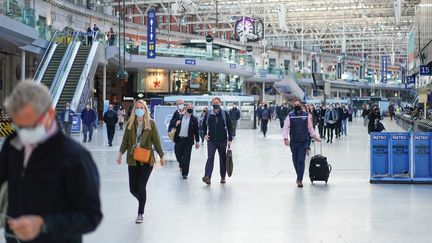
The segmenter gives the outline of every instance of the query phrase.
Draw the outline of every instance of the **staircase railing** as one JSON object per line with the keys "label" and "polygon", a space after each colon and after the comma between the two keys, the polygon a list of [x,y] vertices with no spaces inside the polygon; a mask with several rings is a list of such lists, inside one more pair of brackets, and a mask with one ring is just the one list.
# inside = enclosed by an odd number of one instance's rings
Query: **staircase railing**
{"label": "staircase railing", "polygon": [[293,73],[288,70],[287,71],[288,75],[293,82],[290,85],[294,94],[295,95],[299,97],[297,98],[303,99],[307,98],[306,93],[304,88],[300,83]]}
{"label": "staircase railing", "polygon": [[39,65],[38,66],[34,75],[33,80],[37,82],[38,83],[40,83],[51,60],[57,47],[57,43],[54,41],[58,33],[59,32],[55,31],[49,43]]}
{"label": "staircase railing", "polygon": [[81,43],[76,41],[79,34],[78,32],[75,32],[72,37],[64,56],[59,67],[59,71],[57,72],[50,90],[51,96],[53,103],[53,107],[56,107],[59,100],[68,76],[73,64]]}

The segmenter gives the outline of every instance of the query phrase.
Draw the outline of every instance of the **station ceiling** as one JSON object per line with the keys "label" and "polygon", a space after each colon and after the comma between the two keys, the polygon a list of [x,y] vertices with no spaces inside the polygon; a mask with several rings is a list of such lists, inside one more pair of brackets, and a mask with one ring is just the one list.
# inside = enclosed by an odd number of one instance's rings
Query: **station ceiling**
{"label": "station ceiling", "polygon": [[[422,0],[164,0],[134,1],[126,0],[124,5],[131,6],[139,11],[128,12],[127,17],[144,16],[150,8],[156,8],[159,15],[173,16],[177,22],[171,23],[158,23],[162,25],[175,25],[182,24],[195,25],[194,32],[199,33],[210,33],[233,32],[236,20],[245,16],[253,18],[261,18],[265,25],[265,39],[260,42],[265,45],[292,47],[294,44],[298,49],[303,45],[308,49],[312,48],[317,51],[340,53],[344,50],[347,55],[377,57],[381,55],[391,56],[393,52],[396,59],[402,60],[406,57],[408,38],[414,19],[415,9]],[[118,5],[118,0],[112,2],[109,0],[102,5]],[[179,6],[186,6],[180,10],[179,10]]]}

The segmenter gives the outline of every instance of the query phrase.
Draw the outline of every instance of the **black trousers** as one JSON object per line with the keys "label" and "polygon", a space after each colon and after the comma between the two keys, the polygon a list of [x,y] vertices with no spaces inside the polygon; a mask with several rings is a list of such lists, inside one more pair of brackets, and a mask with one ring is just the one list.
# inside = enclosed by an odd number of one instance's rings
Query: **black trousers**
{"label": "black trousers", "polygon": [[114,139],[115,129],[115,125],[114,127],[108,126],[107,125],[107,130],[108,142],[111,146],[112,145],[113,137]]}
{"label": "black trousers", "polygon": [[324,125],[320,125],[322,124],[318,125],[319,134],[321,138],[324,138],[325,136],[325,129]]}
{"label": "black trousers", "polygon": [[333,132],[334,128],[331,126],[332,127],[327,127],[327,141],[332,141],[333,137]]}
{"label": "black trousers", "polygon": [[227,141],[210,141],[212,140],[208,141],[208,157],[205,169],[205,176],[211,178],[214,166],[214,159],[216,151],[217,150],[219,155],[220,163],[220,172],[221,178],[225,178],[226,174],[226,157],[227,145]]}
{"label": "black trousers", "polygon": [[262,119],[261,122],[261,129],[264,135],[265,137],[267,132],[268,122],[269,120]]}
{"label": "black trousers", "polygon": [[138,209],[138,214],[143,214],[146,201],[146,186],[150,176],[153,169],[153,167],[148,164],[141,164],[137,162],[137,166],[128,166],[129,178],[129,186],[131,194],[137,199],[139,204]]}
{"label": "black trousers", "polygon": [[340,137],[342,129],[341,130],[342,122],[337,122],[335,126],[335,134],[336,138]]}
{"label": "black trousers", "polygon": [[280,127],[283,128],[284,126],[285,118],[279,118],[280,122]]}
{"label": "black trousers", "polygon": [[232,127],[231,125],[232,129],[232,136],[234,137],[236,136],[236,132],[238,121],[239,120],[233,120],[231,121]]}
{"label": "black trousers", "polygon": [[179,141],[175,143],[175,149],[174,147],[176,157],[179,163],[180,168],[182,168],[182,175],[187,176],[189,172],[190,165],[191,155],[193,144],[188,143],[187,139],[181,137]]}

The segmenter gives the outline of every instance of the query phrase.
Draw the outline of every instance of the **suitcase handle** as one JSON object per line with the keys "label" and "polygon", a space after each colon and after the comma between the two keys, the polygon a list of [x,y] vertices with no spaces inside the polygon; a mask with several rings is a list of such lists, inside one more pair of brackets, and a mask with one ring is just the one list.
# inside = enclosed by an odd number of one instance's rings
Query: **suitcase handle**
{"label": "suitcase handle", "polygon": [[329,173],[333,172],[332,171],[332,166],[329,164],[328,163],[329,169]]}
{"label": "suitcase handle", "polygon": [[[312,139],[312,143],[314,144],[314,155],[317,155],[316,148],[316,144],[315,139]],[[322,156],[322,142],[320,142],[320,153]]]}

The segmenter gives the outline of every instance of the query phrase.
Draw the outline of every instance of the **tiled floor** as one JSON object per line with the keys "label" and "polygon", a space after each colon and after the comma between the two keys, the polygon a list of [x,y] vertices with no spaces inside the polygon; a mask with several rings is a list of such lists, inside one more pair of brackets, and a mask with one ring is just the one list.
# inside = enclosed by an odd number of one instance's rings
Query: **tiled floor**
{"label": "tiled floor", "polygon": [[[323,151],[334,168],[328,186],[322,183],[310,184],[306,179],[304,189],[298,189],[295,184],[295,177],[289,148],[283,147],[280,130],[275,122],[271,123],[270,134],[265,138],[256,130],[240,130],[233,146],[235,165],[233,177],[229,178],[226,185],[219,185],[218,166],[215,167],[212,186],[207,186],[201,182],[206,158],[206,149],[193,150],[189,180],[181,179],[176,162],[169,162],[164,168],[156,167],[148,183],[148,197],[144,225],[134,225],[137,203],[129,193],[128,186],[127,166],[115,164],[118,147],[108,147],[100,130],[93,143],[85,145],[92,153],[99,167],[102,180],[102,196],[104,219],[97,231],[85,237],[85,242],[118,243],[140,242],[151,243],[178,243],[261,242],[276,243],[327,242],[331,243],[344,242],[431,242],[432,206],[432,187],[417,185],[369,185],[369,147],[368,136],[361,119],[349,124],[348,136],[335,140],[333,144],[323,143]],[[401,131],[395,124],[384,122],[389,131]],[[122,135],[117,131],[115,144],[119,144]]]}

